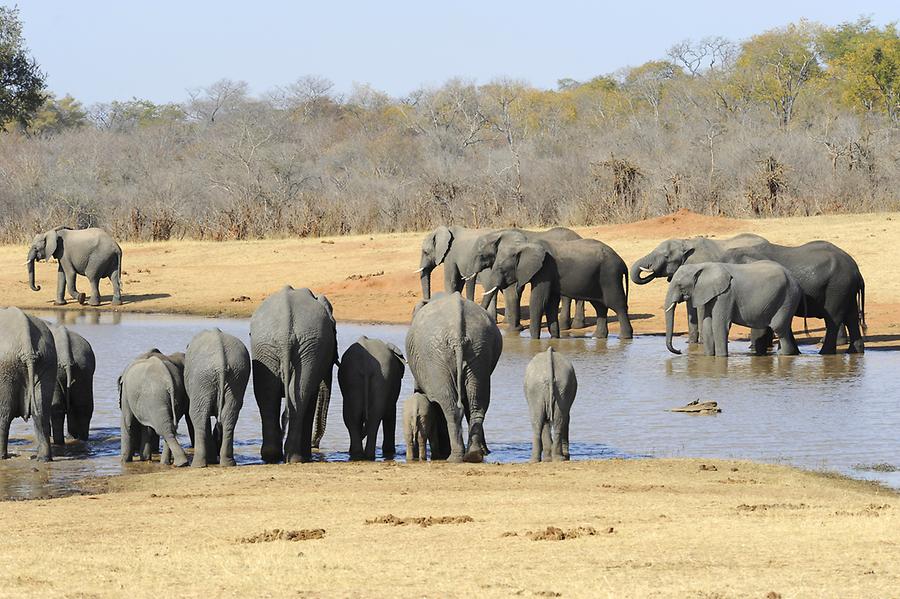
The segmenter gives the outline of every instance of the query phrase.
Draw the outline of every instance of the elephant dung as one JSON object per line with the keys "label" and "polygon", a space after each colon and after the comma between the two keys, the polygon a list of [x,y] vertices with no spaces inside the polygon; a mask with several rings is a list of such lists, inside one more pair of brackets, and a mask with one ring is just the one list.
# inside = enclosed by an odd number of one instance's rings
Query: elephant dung
{"label": "elephant dung", "polygon": [[687,413],[695,415],[709,415],[722,412],[715,401],[704,402],[700,403],[699,399],[680,407],[669,409],[670,412],[676,412]]}

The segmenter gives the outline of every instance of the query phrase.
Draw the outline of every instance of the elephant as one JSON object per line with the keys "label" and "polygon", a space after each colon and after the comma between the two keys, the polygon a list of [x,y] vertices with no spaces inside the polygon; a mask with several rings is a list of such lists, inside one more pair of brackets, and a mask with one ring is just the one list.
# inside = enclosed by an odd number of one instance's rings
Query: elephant
{"label": "elephant", "polygon": [[[472,263],[465,280],[470,280],[474,274],[490,269],[493,265],[500,244],[518,241],[534,242],[547,241],[571,241],[583,238],[570,228],[556,227],[549,230],[538,232],[512,228],[489,232],[482,235],[476,240],[473,250]],[[514,330],[521,330],[520,313],[520,294],[517,286],[511,285],[503,290],[507,313],[506,318],[507,326]],[[570,299],[564,297],[560,299],[562,305],[560,329],[585,328],[584,300],[576,300],[576,314],[574,324],[571,320]]]}
{"label": "elephant", "polygon": [[34,237],[28,254],[27,263],[30,287],[34,291],[39,291],[42,287],[35,285],[35,275],[34,264],[36,260],[48,260],[52,257],[58,259],[58,269],[57,292],[54,304],[63,306],[67,303],[65,297],[67,286],[71,297],[83,303],[85,294],[79,294],[76,287],[76,275],[86,276],[91,286],[91,295],[88,303],[92,306],[100,306],[99,282],[103,278],[109,278],[113,288],[112,305],[121,305],[121,286],[122,250],[116,241],[104,230],[97,228],[74,230],[67,227],[58,227]]}
{"label": "elephant", "polygon": [[[188,406],[183,414],[188,430],[192,447],[194,443],[195,434],[189,411],[189,398],[184,386],[184,366],[185,354],[181,352],[175,352],[171,354],[165,354],[155,347],[140,355],[135,359],[142,359],[152,357],[170,363],[178,374],[179,385],[176,386],[177,400],[180,405]],[[152,427],[147,426],[143,429],[141,440],[141,460],[150,461],[154,453],[160,453],[160,437]],[[170,464],[173,459],[168,445],[163,443],[159,461],[164,464]],[[176,430],[180,421],[180,416],[175,422]]]}
{"label": "elephant", "polygon": [[95,355],[90,344],[84,337],[62,325],[49,326],[55,342],[58,369],[51,410],[51,427],[53,444],[58,445],[65,445],[64,425],[67,420],[69,435],[81,441],[87,441],[94,407],[93,381],[96,365]]}
{"label": "elephant", "polygon": [[793,318],[803,297],[803,292],[798,282],[788,270],[776,262],[763,260],[747,264],[736,264],[711,262],[685,265],[679,268],[672,277],[666,297],[666,346],[672,353],[681,354],[673,346],[674,310],[678,302],[690,300],[697,311],[706,355],[728,357],[728,334],[732,323],[756,329],[772,328],[779,336],[780,351],[781,355],[795,355],[799,353],[791,328]]}
{"label": "elephant", "polygon": [[598,240],[581,239],[561,242],[545,241],[534,243],[515,240],[500,243],[488,279],[490,287],[483,298],[484,306],[498,290],[515,284],[520,294],[526,284],[531,284],[530,307],[530,334],[532,338],[540,338],[541,315],[546,316],[548,328],[552,337],[559,337],[558,307],[560,296],[590,301],[597,313],[597,325],[593,335],[597,338],[608,338],[607,314],[610,307],[616,312],[620,325],[620,339],[630,339],[634,335],[628,314],[628,278],[626,264],[613,249]]}
{"label": "elephant", "polygon": [[343,419],[350,436],[350,460],[375,460],[375,456],[378,427],[382,427],[383,436],[382,453],[384,459],[393,459],[395,455],[396,406],[405,369],[405,360],[400,349],[393,344],[362,336],[347,349],[341,357],[338,372],[338,380],[343,399]]}
{"label": "elephant", "polygon": [[550,459],[556,461],[569,460],[569,431],[570,409],[577,393],[577,380],[574,368],[569,360],[551,347],[547,351],[537,354],[529,363],[525,370],[524,390],[530,413],[533,431],[532,462]]}
{"label": "elephant", "polygon": [[[490,401],[490,379],[501,354],[503,345],[501,333],[486,311],[475,303],[454,292],[437,294],[429,301],[419,302],[406,337],[406,357],[416,383],[416,389],[439,407],[446,420],[450,446],[449,461],[481,462],[488,453],[483,424]],[[462,428],[463,415],[468,420],[468,444],[463,443]]]}
{"label": "elephant", "polygon": [[447,432],[446,423],[437,404],[430,402],[422,392],[415,392],[405,400],[403,410],[403,423],[407,462],[427,460],[427,445],[431,450],[432,460],[446,459],[446,453],[449,443]]}
{"label": "elephant", "polygon": [[[338,364],[336,326],[331,304],[324,295],[316,297],[308,288],[294,289],[288,285],[264,300],[251,317],[250,326],[253,386],[262,422],[263,441],[260,456],[266,463],[311,461],[311,448],[317,447],[324,433],[332,386],[332,366]],[[284,425],[279,415],[283,396],[285,400]]]}
{"label": "elephant", "polygon": [[[223,466],[234,466],[234,432],[250,377],[251,365],[249,351],[239,339],[215,327],[198,333],[189,343],[183,361],[184,386],[188,397],[188,410],[194,429],[194,453],[191,465],[195,467],[204,467],[211,462],[217,462]],[[216,425],[212,427],[211,420],[216,417]]]}
{"label": "elephant", "polygon": [[[121,458],[123,462],[131,462],[138,443],[143,445],[140,451],[142,460],[148,457],[148,440],[155,435],[161,436],[169,453],[174,459],[174,465],[180,467],[189,465],[187,455],[177,440],[177,423],[187,410],[181,372],[174,363],[160,354],[138,357],[125,370],[119,378],[119,404],[121,411]],[[170,463],[165,449],[160,463]]]}
{"label": "elephant", "polygon": [[[864,344],[861,329],[865,330],[865,283],[857,263],[848,253],[831,243],[824,241],[814,241],[794,247],[769,243],[729,249],[723,257],[723,262],[746,264],[762,260],[771,260],[785,267],[795,277],[803,292],[802,308],[795,315],[824,319],[826,331],[819,354],[834,354],[837,350],[838,339],[845,326],[849,339],[848,353],[864,353]],[[764,346],[769,344],[764,331],[754,331],[752,336],[756,345]]]}
{"label": "elephant", "polygon": [[26,314],[14,306],[0,310],[0,459],[8,458],[8,439],[12,419],[20,417],[26,421],[32,417],[36,448],[36,460],[41,461],[52,461],[49,433],[52,401],[57,377],[57,358],[53,335],[44,321]]}

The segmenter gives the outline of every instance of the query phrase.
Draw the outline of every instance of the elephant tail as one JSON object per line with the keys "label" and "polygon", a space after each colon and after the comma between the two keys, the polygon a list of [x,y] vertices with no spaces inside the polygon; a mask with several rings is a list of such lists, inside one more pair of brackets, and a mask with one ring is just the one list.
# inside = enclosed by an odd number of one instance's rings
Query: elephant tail
{"label": "elephant tail", "polygon": [[66,380],[64,394],[64,403],[66,412],[68,413],[70,408],[71,400],[71,389],[74,381],[72,375],[72,364],[66,364],[65,367]]}
{"label": "elephant tail", "polygon": [[[282,418],[282,429],[285,428],[284,415],[293,413],[293,411],[298,409],[297,400],[297,392],[296,388],[299,378],[297,370],[300,364],[294,364],[290,345],[289,343],[280,362],[281,376],[281,380],[284,390],[285,406]],[[282,437],[285,431],[282,430]]]}
{"label": "elephant tail", "polygon": [[548,380],[548,385],[547,404],[545,408],[546,413],[551,423],[554,421],[556,407],[558,403],[557,391],[555,381],[554,352],[553,348],[551,346],[548,350],[549,369]]}
{"label": "elephant tail", "polygon": [[624,280],[624,285],[625,295],[626,307],[628,304],[629,294],[630,290],[629,285],[630,287],[630,277],[627,268],[626,266],[622,274]]}
{"label": "elephant tail", "polygon": [[466,339],[464,309],[464,303],[461,296],[458,302],[458,311],[457,315],[459,320],[458,327],[459,337],[454,347],[456,362],[456,384],[457,406],[462,413],[464,409],[465,383],[464,362],[464,346]]}
{"label": "elephant tail", "polygon": [[807,337],[811,336],[808,327],[808,323],[807,319],[808,317],[807,310],[808,310],[805,293],[801,293],[801,299],[803,303],[804,325],[804,332]]}
{"label": "elephant tail", "polygon": [[27,384],[28,396],[23,416],[24,421],[28,421],[34,410],[35,402],[35,387],[36,383],[34,371],[34,354],[29,354],[24,357],[26,365],[27,375],[28,379]]}
{"label": "elephant tail", "polygon": [[868,327],[865,318],[865,282],[860,272],[859,276],[858,299],[859,318],[861,327],[865,332]]}
{"label": "elephant tail", "polygon": [[227,361],[224,343],[221,330],[216,329],[218,354],[218,358],[219,362],[217,370],[218,377],[217,384],[218,382],[216,409],[216,413],[217,421],[221,421],[223,413],[223,409],[225,398]]}
{"label": "elephant tail", "polygon": [[316,408],[313,434],[312,439],[312,447],[316,449],[320,447],[321,440],[325,433],[327,421],[327,416],[331,395],[331,387],[324,379],[320,384],[315,409]]}

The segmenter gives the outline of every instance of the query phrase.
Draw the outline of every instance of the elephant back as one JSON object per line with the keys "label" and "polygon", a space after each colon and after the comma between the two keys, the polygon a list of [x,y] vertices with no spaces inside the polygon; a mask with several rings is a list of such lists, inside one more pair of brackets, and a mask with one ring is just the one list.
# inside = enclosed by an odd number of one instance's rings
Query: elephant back
{"label": "elephant back", "polygon": [[336,324],[332,313],[330,304],[324,296],[317,297],[308,288],[297,289],[287,286],[263,301],[251,317],[250,330],[252,351],[254,359],[258,359],[261,354],[274,351],[279,357],[286,345],[291,347],[293,351],[316,353],[324,353],[332,357],[332,363],[337,361]]}

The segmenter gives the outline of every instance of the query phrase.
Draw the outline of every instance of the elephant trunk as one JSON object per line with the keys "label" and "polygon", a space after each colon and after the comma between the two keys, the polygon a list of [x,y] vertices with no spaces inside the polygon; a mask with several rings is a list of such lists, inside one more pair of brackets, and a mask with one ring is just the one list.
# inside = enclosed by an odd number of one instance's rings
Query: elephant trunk
{"label": "elephant trunk", "polygon": [[630,273],[630,278],[636,284],[643,285],[662,275],[658,274],[662,267],[661,260],[655,259],[652,255],[648,255],[634,262],[631,268]]}
{"label": "elephant trunk", "polygon": [[423,255],[419,269],[416,271],[420,273],[420,277],[423,299],[427,300],[431,300],[431,274],[435,266]]}
{"label": "elephant trunk", "polygon": [[29,281],[30,288],[34,291],[40,291],[41,287],[35,283],[35,261],[36,257],[35,252],[32,248],[29,252],[27,260],[27,267],[28,271]]}
{"label": "elephant trunk", "polygon": [[675,308],[677,303],[671,293],[668,293],[666,299],[666,309],[665,313],[666,325],[666,346],[668,350],[674,354],[681,354],[681,351],[674,348],[673,343],[674,326]]}
{"label": "elephant trunk", "polygon": [[66,364],[64,368],[66,377],[66,384],[64,396],[65,408],[67,413],[69,412],[71,403],[71,388],[73,383],[72,372],[72,368],[70,364]]}

